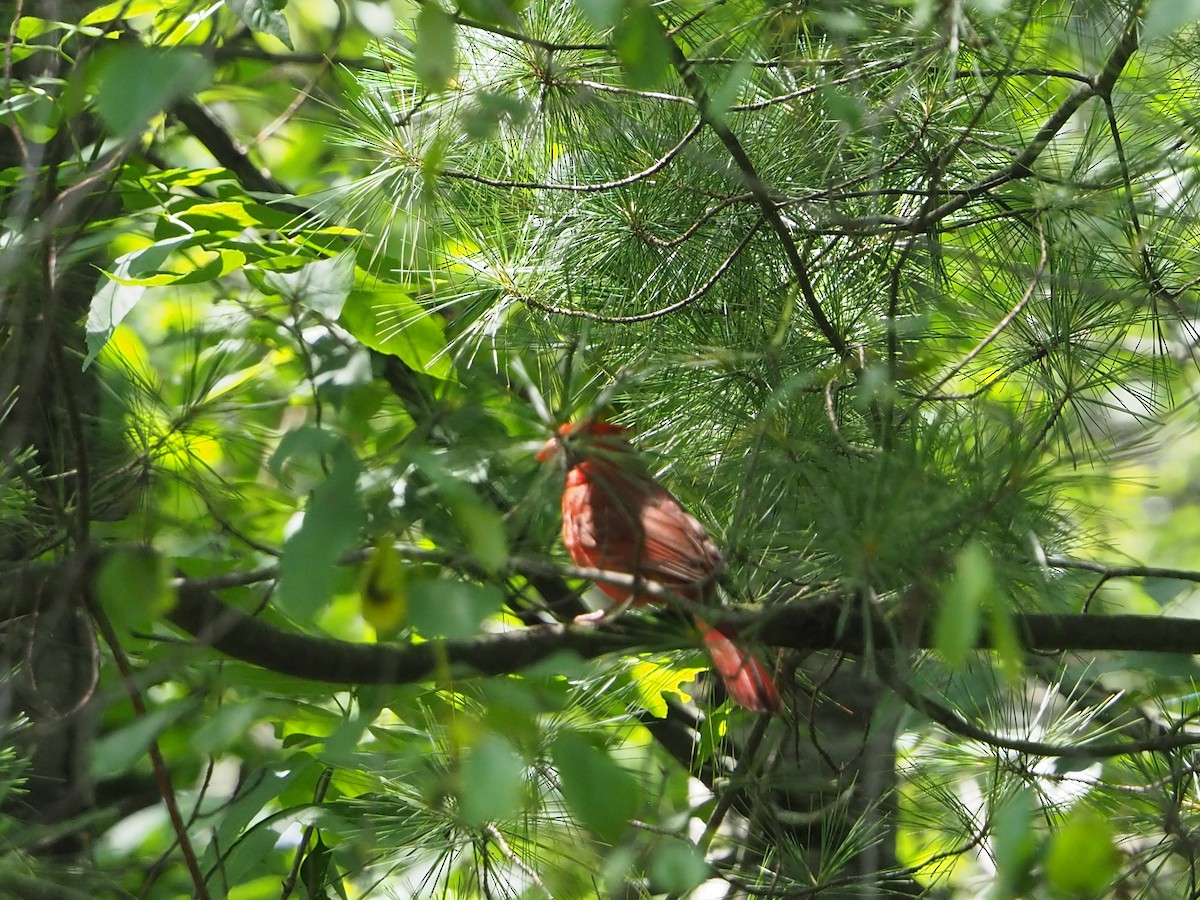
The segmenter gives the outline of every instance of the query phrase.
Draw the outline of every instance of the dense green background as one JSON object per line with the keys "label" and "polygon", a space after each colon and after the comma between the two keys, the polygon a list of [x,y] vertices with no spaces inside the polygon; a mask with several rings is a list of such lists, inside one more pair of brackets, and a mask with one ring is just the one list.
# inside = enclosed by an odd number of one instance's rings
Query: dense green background
{"label": "dense green background", "polygon": [[[25,897],[491,897],[1194,896],[1199,888],[1195,770],[1197,435],[1191,426],[1197,341],[1200,4],[1192,2],[646,2],[631,0],[400,2],[130,0],[102,5],[23,1],[5,30],[0,153],[0,548],[5,629],[0,894]],[[652,469],[711,530],[731,563],[725,598],[778,675],[787,709],[770,720],[728,706],[695,636],[672,616],[633,612],[598,632],[560,628],[585,606],[557,534],[561,472],[532,458],[555,424],[599,411],[631,427]]]}

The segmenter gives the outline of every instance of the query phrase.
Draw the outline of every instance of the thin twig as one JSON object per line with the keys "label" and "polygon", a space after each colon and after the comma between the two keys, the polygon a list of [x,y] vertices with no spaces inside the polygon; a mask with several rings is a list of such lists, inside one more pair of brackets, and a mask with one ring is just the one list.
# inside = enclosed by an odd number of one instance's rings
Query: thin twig
{"label": "thin twig", "polygon": [[620,316],[613,316],[577,309],[568,308],[546,303],[529,298],[523,298],[523,303],[546,312],[613,324],[627,324],[648,321],[668,315],[686,307],[704,296],[731,267],[747,246],[761,225],[760,221],[755,223],[729,255],[714,271],[707,281],[689,295],[666,306],[644,313]]}
{"label": "thin twig", "polygon": [[1056,744],[1002,736],[970,723],[955,711],[921,694],[893,673],[888,679],[889,686],[909,705],[949,731],[963,737],[979,741],[993,747],[1036,756],[1056,758],[1097,759],[1151,752],[1164,752],[1200,745],[1200,734],[1175,734],[1139,741],[1115,743],[1086,743]]}
{"label": "thin twig", "polygon": [[1108,579],[1122,577],[1142,577],[1181,580],[1200,583],[1200,571],[1167,567],[1135,565],[1113,565],[1087,560],[1080,560],[1057,556],[1046,557],[1045,563],[1049,568],[1083,570],[1093,572],[1101,575]]}
{"label": "thin twig", "polygon": [[698,135],[704,124],[702,119],[698,119],[676,144],[663,155],[646,168],[619,179],[606,182],[581,184],[530,182],[496,179],[473,173],[454,170],[444,170],[438,173],[441,177],[457,180],[464,180],[498,188],[588,193],[606,192],[630,185],[655,175],[664,168]]}
{"label": "thin twig", "polygon": [[840,358],[846,359],[850,353],[845,339],[828,318],[817,297],[806,264],[797,251],[796,244],[778,209],[777,199],[762,179],[741,142],[725,123],[719,111],[714,111],[704,82],[698,77],[689,60],[677,42],[669,37],[667,41],[674,68],[695,99],[703,122],[714,132],[725,147],[740,174],[741,179],[758,204],[765,219],[775,232],[799,287],[806,306],[818,329]]}
{"label": "thin twig", "polygon": [[[316,828],[315,823],[309,823],[305,828],[295,854],[295,858],[287,876],[282,884],[280,900],[287,900],[294,889],[306,854],[308,845]],[[319,807],[323,801],[331,780],[333,769],[328,767],[323,770],[316,786],[312,804],[314,808]]]}
{"label": "thin twig", "polygon": [[1038,231],[1041,251],[1038,263],[1030,279],[1027,289],[1019,300],[979,343],[974,347],[957,363],[946,372],[916,400],[918,405],[930,399],[941,388],[990,345],[1016,318],[1027,305],[1039,283],[1048,261],[1048,249],[1044,228],[1039,220]]}
{"label": "thin twig", "polygon": [[[166,808],[198,900],[210,900],[210,896],[176,798],[169,770],[162,755],[156,737],[150,737],[148,753],[161,798]],[[137,718],[144,719],[148,713],[130,663],[113,626],[106,613],[88,592],[86,602],[90,613],[113,656]]]}

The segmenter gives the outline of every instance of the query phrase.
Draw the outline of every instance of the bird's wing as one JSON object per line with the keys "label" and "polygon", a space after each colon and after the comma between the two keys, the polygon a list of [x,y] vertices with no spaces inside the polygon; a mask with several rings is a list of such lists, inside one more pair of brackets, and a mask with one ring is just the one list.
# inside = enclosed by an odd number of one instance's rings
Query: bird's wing
{"label": "bird's wing", "polygon": [[657,483],[614,466],[585,464],[573,470],[564,499],[564,536],[575,561],[613,571],[642,575],[670,587],[703,585],[699,592],[706,592],[714,574],[723,566],[722,555],[701,524],[685,511],[677,499]]}

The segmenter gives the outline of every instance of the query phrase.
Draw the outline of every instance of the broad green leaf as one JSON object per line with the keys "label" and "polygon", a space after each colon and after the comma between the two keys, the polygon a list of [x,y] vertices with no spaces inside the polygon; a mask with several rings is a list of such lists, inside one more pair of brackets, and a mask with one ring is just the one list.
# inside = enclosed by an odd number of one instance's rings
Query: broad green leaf
{"label": "broad green leaf", "polygon": [[676,895],[684,895],[709,877],[712,871],[700,850],[691,843],[680,840],[666,840],[655,848],[650,861],[649,874],[653,894],[666,893]]}
{"label": "broad green leaf", "polygon": [[[15,24],[13,33],[16,40],[21,43],[61,27],[57,22],[26,15],[21,17]],[[9,88],[16,87],[15,83]]]}
{"label": "broad green leaf", "polygon": [[88,13],[80,20],[80,24],[87,25],[106,23],[119,19],[130,19],[159,13],[163,7],[163,0],[114,0],[114,2],[104,4]]}
{"label": "broad green leaf", "polygon": [[578,7],[588,22],[594,27],[601,30],[612,28],[619,21],[624,4],[621,0],[577,0]]}
{"label": "broad green leaf", "polygon": [[504,520],[495,509],[481,500],[471,484],[447,473],[435,459],[428,455],[418,455],[422,470],[437,487],[447,504],[471,554],[479,564],[489,571],[497,571],[508,561],[507,537]]}
{"label": "broad green leaf", "polygon": [[[275,451],[267,462],[267,468],[272,477],[284,484],[292,485],[291,472],[326,454],[334,453],[340,447],[340,438],[333,432],[316,427],[306,426],[287,431],[281,438]],[[299,461],[290,467],[284,468],[293,457],[300,457]]]}
{"label": "broad green leaf", "polygon": [[[333,861],[332,849],[324,844],[319,832],[315,843],[305,856],[300,868],[300,878],[309,898],[328,897],[327,889],[331,884],[340,887]],[[330,878],[331,867],[334,877]]]}
{"label": "broad green leaf", "polygon": [[1119,855],[1115,845],[1115,833],[1112,823],[1097,810],[1077,804],[1068,814],[1065,822],[1057,828],[1051,838],[1045,861],[1047,882],[1060,894],[1070,897],[1093,897],[1103,895],[1116,875]]}
{"label": "broad green leaf", "polygon": [[146,715],[138,717],[130,724],[111,732],[96,740],[90,747],[90,776],[98,780],[111,779],[128,771],[145,760],[149,745],[158,735],[195,706],[194,700],[182,699],[158,708],[149,710]]}
{"label": "broad green leaf", "polygon": [[950,665],[957,668],[964,667],[978,643],[983,612],[995,592],[993,568],[986,548],[978,542],[972,542],[959,554],[955,573],[942,595],[934,627],[934,645]]}
{"label": "broad green leaf", "polygon": [[992,849],[996,867],[997,879],[993,895],[994,900],[1009,900],[1026,894],[1032,882],[1032,870],[1042,846],[1042,836],[1034,826],[1037,820],[1034,794],[1027,786],[1002,803],[993,813],[993,828]]}
{"label": "broad green leaf", "polygon": [[181,98],[192,94],[206,86],[211,77],[211,65],[198,53],[181,49],[174,49],[164,52],[136,45],[122,46],[112,52],[103,63],[96,89],[96,110],[108,129],[118,137],[127,137],[139,131],[156,115]]}
{"label": "broad green leaf", "polygon": [[238,740],[266,711],[264,703],[256,699],[245,702],[231,701],[226,702],[212,714],[206,717],[203,729],[197,730],[191,744],[193,750],[204,755],[216,755]]}
{"label": "broad green leaf", "polygon": [[339,323],[365,345],[379,352],[398,357],[409,367],[445,381],[453,377],[453,369],[443,328],[437,317],[424,309],[403,289],[391,286],[381,286],[371,289],[357,289],[351,292],[343,306]]}
{"label": "broad green leaf", "polygon": [[119,259],[113,277],[104,277],[91,301],[86,326],[86,341],[87,351],[83,363],[84,370],[88,367],[108,342],[121,322],[136,305],[145,293],[145,285],[123,283],[115,275],[128,276],[130,256]]}
{"label": "broad green leaf", "polygon": [[613,44],[626,75],[626,82],[635,89],[650,89],[663,83],[669,62],[668,49],[661,22],[650,6],[642,2],[633,2],[628,6],[624,18],[614,32]]}
{"label": "broad green leaf", "polygon": [[458,807],[460,816],[469,827],[479,828],[487,824],[512,818],[520,811],[525,789],[525,762],[510,743],[499,735],[487,734],[469,749],[461,766]]}
{"label": "broad green leaf", "polygon": [[415,21],[416,39],[413,60],[413,69],[426,91],[435,93],[445,90],[453,78],[457,69],[457,56],[455,26],[452,16],[432,0],[422,4]]}
{"label": "broad green leaf", "polygon": [[409,622],[425,637],[467,638],[478,635],[483,621],[499,612],[503,604],[503,596],[499,589],[491,585],[482,585],[446,579],[415,578],[410,581]]}
{"label": "broad green leaf", "polygon": [[1005,677],[1014,685],[1018,684],[1023,668],[1024,652],[1017,629],[1012,609],[997,596],[993,596],[988,606],[988,624],[991,644],[999,660]]}
{"label": "broad green leaf", "polygon": [[283,12],[287,5],[287,0],[226,0],[228,7],[250,30],[272,36],[278,39],[290,50],[294,49],[290,36],[289,26]]}
{"label": "broad green leaf", "polygon": [[267,822],[261,821],[253,824],[239,835],[233,845],[222,856],[220,867],[222,875],[229,883],[241,886],[252,885],[255,881],[247,881],[265,869],[264,863],[270,856],[272,850],[279,842],[279,835]]}
{"label": "broad green leaf", "polygon": [[336,319],[340,316],[345,302],[354,284],[355,274],[355,255],[350,251],[345,251],[334,256],[309,263],[296,272],[268,272],[263,275],[264,282],[272,289],[290,302],[298,303],[331,319]]}
{"label": "broad green leaf", "polygon": [[139,545],[117,548],[107,554],[96,575],[95,588],[96,598],[112,620],[129,631],[146,630],[172,608],[177,600],[170,583],[171,569],[169,561],[150,547]]}
{"label": "broad green leaf", "polygon": [[581,823],[607,843],[616,844],[640,806],[642,793],[634,777],[614,761],[609,754],[575,732],[564,731],[554,741],[551,753],[553,762],[558,772],[562,794],[569,808]]}
{"label": "broad green leaf", "polygon": [[831,117],[843,123],[847,130],[855,131],[861,128],[866,118],[867,111],[862,98],[849,92],[839,85],[822,87],[821,95],[824,100],[826,109]]}
{"label": "broad green leaf", "polygon": [[459,8],[467,17],[481,22],[511,26],[519,22],[516,14],[527,5],[523,0],[459,0]]}
{"label": "broad green leaf", "polygon": [[239,234],[244,229],[262,224],[257,218],[248,211],[246,204],[234,201],[221,201],[209,203],[198,203],[180,212],[175,216],[180,220],[209,231],[229,230]]}
{"label": "broad green leaf", "polygon": [[300,621],[309,623],[315,614],[331,597],[337,565],[341,557],[356,544],[365,517],[358,490],[359,463],[347,447],[339,445],[331,455],[332,463],[328,476],[311,494],[300,526],[285,543],[280,561],[279,602],[282,609]]}

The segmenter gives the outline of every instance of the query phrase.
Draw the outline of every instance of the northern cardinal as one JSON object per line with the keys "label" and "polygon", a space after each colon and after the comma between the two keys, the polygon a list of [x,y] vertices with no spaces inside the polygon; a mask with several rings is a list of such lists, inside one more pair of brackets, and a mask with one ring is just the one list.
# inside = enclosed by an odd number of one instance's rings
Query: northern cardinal
{"label": "northern cardinal", "polygon": [[[647,472],[634,448],[624,438],[627,429],[598,419],[563,425],[536,455],[540,462],[565,456],[568,468],[562,503],[564,545],[577,565],[643,577],[690,601],[698,603],[710,601],[724,564],[723,556],[702,525],[683,508],[679,501]],[[738,645],[731,625],[711,626],[698,616],[694,617],[715,667],[734,702],[754,712],[777,713],[782,709],[779,695],[767,670],[753,654]],[[663,598],[645,594],[631,596],[631,588],[601,582],[596,585],[620,606],[661,602]]]}

